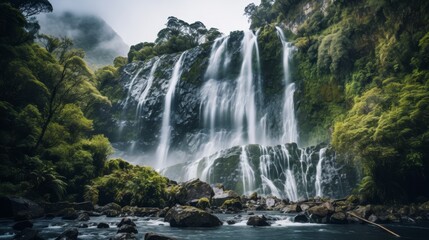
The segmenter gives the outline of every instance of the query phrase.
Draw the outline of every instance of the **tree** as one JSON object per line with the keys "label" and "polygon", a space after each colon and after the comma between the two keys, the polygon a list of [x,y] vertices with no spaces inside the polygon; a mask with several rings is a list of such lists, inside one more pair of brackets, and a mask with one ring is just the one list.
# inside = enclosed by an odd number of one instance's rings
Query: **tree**
{"label": "tree", "polygon": [[22,13],[26,18],[39,14],[43,12],[52,12],[53,8],[51,4],[48,0],[9,0],[12,5],[12,6],[20,10]]}
{"label": "tree", "polygon": [[70,49],[72,44],[69,39],[62,39],[58,49],[54,50],[57,54],[58,60],[60,64],[58,65],[51,66],[51,76],[52,82],[48,86],[49,89],[48,100],[44,110],[44,119],[40,135],[34,147],[34,152],[36,152],[42,142],[48,127],[51,122],[56,115],[61,112],[67,101],[75,94],[74,90],[75,90],[92,76],[92,73],[84,61],[81,53]]}

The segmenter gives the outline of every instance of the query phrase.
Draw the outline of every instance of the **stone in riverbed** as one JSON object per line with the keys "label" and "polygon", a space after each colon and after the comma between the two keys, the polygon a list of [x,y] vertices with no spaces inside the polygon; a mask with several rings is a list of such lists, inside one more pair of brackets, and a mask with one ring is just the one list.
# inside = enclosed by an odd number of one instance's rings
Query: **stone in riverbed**
{"label": "stone in riverbed", "polygon": [[109,224],[102,222],[101,222],[97,224],[97,228],[110,228]]}
{"label": "stone in riverbed", "polygon": [[174,238],[163,235],[151,232],[145,234],[144,240],[177,240]]}
{"label": "stone in riverbed", "polygon": [[137,240],[137,239],[134,233],[118,233],[113,237],[109,239],[111,240]]}
{"label": "stone in riverbed", "polygon": [[79,221],[89,221],[90,219],[89,214],[85,212],[80,214],[79,215],[77,219]]}
{"label": "stone in riverbed", "polygon": [[62,211],[61,211],[60,215],[62,215],[62,219],[67,220],[76,220],[79,216],[75,209],[71,208],[67,208]]}
{"label": "stone in riverbed", "polygon": [[222,225],[222,223],[216,216],[194,207],[188,206],[177,206],[172,208],[168,211],[164,220],[165,222],[169,222],[171,227],[214,227]]}
{"label": "stone in riverbed", "polygon": [[267,221],[266,217],[263,214],[262,217],[258,216],[253,216],[249,218],[246,224],[252,226],[270,226],[270,225]]}
{"label": "stone in riverbed", "polygon": [[296,222],[303,223],[307,223],[309,221],[307,216],[305,215],[307,214],[301,213],[295,216],[293,221]]}
{"label": "stone in riverbed", "polygon": [[332,214],[330,218],[330,223],[339,224],[343,224],[347,223],[347,217],[345,213],[343,212],[337,212],[333,214]]}
{"label": "stone in riverbed", "polygon": [[70,228],[66,230],[58,236],[55,240],[77,240],[78,234],[79,233],[77,229],[78,228]]}
{"label": "stone in riverbed", "polygon": [[189,181],[182,184],[180,188],[178,193],[176,194],[176,198],[180,204],[185,205],[183,204],[187,204],[190,202],[195,199],[207,198],[207,199],[211,200],[214,195],[214,192],[210,185],[205,182],[203,182],[198,179],[194,179]]}
{"label": "stone in riverbed", "polygon": [[301,207],[299,206],[301,205],[296,204],[292,204],[290,205],[289,205],[282,209],[282,212],[285,213],[297,213],[302,211]]}

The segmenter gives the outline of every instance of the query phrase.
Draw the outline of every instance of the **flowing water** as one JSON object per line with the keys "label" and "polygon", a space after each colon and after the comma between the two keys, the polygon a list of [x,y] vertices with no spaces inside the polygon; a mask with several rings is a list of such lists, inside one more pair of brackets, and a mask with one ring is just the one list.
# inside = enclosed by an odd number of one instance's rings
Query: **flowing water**
{"label": "flowing water", "polygon": [[[230,220],[238,221],[233,225],[227,225],[225,222],[223,226],[212,228],[172,228],[160,218],[139,217],[133,218],[138,230],[137,239],[143,239],[146,232],[154,232],[179,239],[187,240],[214,239],[229,239],[233,240],[252,239],[289,239],[293,240],[318,239],[325,240],[336,239],[359,240],[364,239],[373,240],[384,239],[388,240],[397,238],[373,226],[361,224],[348,224],[344,225],[326,224],[298,223],[293,223],[290,216],[279,214],[265,212],[260,214],[264,214],[274,223],[269,227],[252,227],[246,225],[246,216],[241,217],[236,215],[222,214],[217,216],[223,221]],[[91,217],[90,221],[85,223],[89,225],[89,228],[78,228],[79,234],[78,239],[86,239],[90,240],[107,239],[114,236],[118,229],[116,225],[120,222],[121,218],[109,218],[103,217]],[[46,239],[54,239],[58,236],[66,229],[71,227],[75,227],[82,222],[70,221],[55,218],[50,220],[44,219],[33,220],[34,225],[33,228],[39,231],[39,235]],[[422,240],[426,239],[429,232],[429,223],[425,222],[414,224],[391,224],[386,227],[401,235],[401,239],[409,239]],[[15,235],[12,229],[13,221],[0,219],[0,239],[12,239]],[[104,229],[99,229],[95,226],[100,222],[104,222],[109,224],[110,228]]]}
{"label": "flowing water", "polygon": [[[172,170],[164,169],[163,174],[175,180],[184,181],[197,177],[212,184],[229,182],[238,183],[231,188],[242,194],[248,194],[254,191],[264,195],[271,195],[296,201],[315,196],[340,196],[337,190],[326,186],[334,181],[340,185],[342,184],[337,169],[334,156],[325,156],[326,147],[316,151],[308,148],[287,149],[285,144],[299,142],[294,100],[295,86],[290,73],[290,63],[294,48],[285,38],[283,31],[277,26],[276,32],[282,45],[283,95],[279,97],[279,113],[274,113],[264,107],[258,43],[258,34],[251,31],[244,32],[239,51],[230,50],[231,36],[217,38],[211,48],[208,66],[203,77],[203,84],[198,90],[199,96],[194,96],[199,102],[199,120],[202,129],[198,132],[187,132],[182,138],[192,135],[196,146],[195,151],[185,154],[186,163],[181,166],[173,166]],[[181,149],[171,147],[172,142],[171,137],[174,130],[171,120],[177,117],[174,107],[182,104],[179,100],[181,96],[175,96],[180,87],[179,82],[184,69],[189,69],[188,61],[192,61],[192,55],[184,52],[175,61],[170,79],[160,83],[163,87],[169,84],[163,96],[162,122],[155,153],[156,168],[161,169],[176,163]],[[159,65],[165,66],[169,58],[162,57],[151,60],[140,69],[134,70],[135,74],[131,75],[128,94],[124,105],[129,104],[131,97],[135,97],[137,108],[136,113],[138,117],[143,114],[141,110],[145,105],[154,85],[159,86],[155,74]],[[143,67],[145,77],[144,87],[137,87]],[[227,151],[238,146],[239,150],[226,160],[225,154],[231,154]],[[232,55],[240,53],[239,63],[232,61]],[[232,69],[236,69],[236,74],[231,74]],[[218,159],[231,162],[226,164]],[[272,126],[278,126],[274,130]]]}
{"label": "flowing water", "polygon": [[177,83],[179,82],[181,75],[181,69],[183,62],[183,58],[186,53],[187,52],[183,52],[180,56],[176,63],[174,67],[172,76],[170,80],[167,92],[165,97],[163,118],[162,121],[161,133],[160,142],[157,149],[156,153],[157,165],[159,167],[163,167],[165,163],[168,156],[171,129],[170,122],[172,102],[173,102]]}

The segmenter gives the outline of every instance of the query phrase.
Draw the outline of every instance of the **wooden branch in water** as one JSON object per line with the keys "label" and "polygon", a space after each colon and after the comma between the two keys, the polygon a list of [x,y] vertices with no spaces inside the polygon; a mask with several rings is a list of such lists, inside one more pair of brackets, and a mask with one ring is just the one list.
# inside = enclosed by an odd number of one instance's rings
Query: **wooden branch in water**
{"label": "wooden branch in water", "polygon": [[370,221],[358,216],[357,215],[353,213],[347,212],[347,214],[351,215],[351,216],[361,220],[365,222],[376,226],[380,228],[397,237],[399,237],[401,236],[383,226]]}

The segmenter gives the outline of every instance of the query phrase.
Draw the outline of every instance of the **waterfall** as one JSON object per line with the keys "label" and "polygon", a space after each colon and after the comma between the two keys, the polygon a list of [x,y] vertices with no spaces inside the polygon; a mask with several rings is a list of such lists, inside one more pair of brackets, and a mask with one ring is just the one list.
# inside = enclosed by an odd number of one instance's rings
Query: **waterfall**
{"label": "waterfall", "polygon": [[246,31],[241,43],[241,51],[242,61],[238,77],[234,80],[229,79],[225,73],[230,67],[231,61],[227,46],[230,37],[223,37],[216,39],[211,50],[208,67],[205,76],[205,82],[200,92],[201,103],[200,108],[200,117],[205,129],[208,130],[209,135],[208,139],[203,146],[201,152],[197,156],[206,156],[212,154],[217,151],[234,146],[252,143],[260,143],[267,138],[265,135],[265,126],[263,120],[257,118],[257,106],[256,93],[258,86],[257,69],[259,69],[259,55],[257,43],[257,36],[251,31]]}
{"label": "waterfall", "polygon": [[316,180],[315,182],[316,196],[321,197],[323,196],[322,185],[321,187],[322,177],[322,164],[326,156],[326,148],[321,148],[319,152],[319,160],[316,169]]}
{"label": "waterfall", "polygon": [[150,71],[148,80],[143,92],[142,91],[140,95],[138,98],[138,102],[137,106],[136,115],[137,117],[140,116],[141,112],[141,107],[145,104],[147,96],[148,96],[150,89],[152,86],[154,78],[155,72],[157,68],[160,61],[160,58],[158,58],[152,66]]}
{"label": "waterfall", "polygon": [[171,132],[170,120],[171,114],[171,105],[172,105],[177,83],[179,82],[181,75],[181,70],[183,62],[184,57],[186,53],[186,51],[181,54],[174,67],[171,79],[169,80],[169,84],[167,92],[165,96],[164,106],[164,110],[162,122],[160,142],[157,149],[156,154],[157,163],[158,167],[164,167],[164,163],[165,163],[168,156]]}
{"label": "waterfall", "polygon": [[250,165],[248,156],[245,145],[244,147],[243,145],[241,149],[242,149],[240,157],[240,166],[242,174],[242,183],[243,191],[242,189],[243,194],[247,194],[252,193],[250,192],[254,190],[254,183],[255,175],[253,169]]}
{"label": "waterfall", "polygon": [[298,142],[298,135],[296,117],[295,119],[294,101],[295,85],[290,79],[290,70],[289,66],[290,58],[294,50],[292,45],[286,41],[284,34],[281,28],[276,27],[277,32],[280,39],[282,43],[283,49],[283,64],[284,82],[286,87],[284,94],[284,102],[282,115],[283,123],[283,134],[281,140],[283,143]]}

